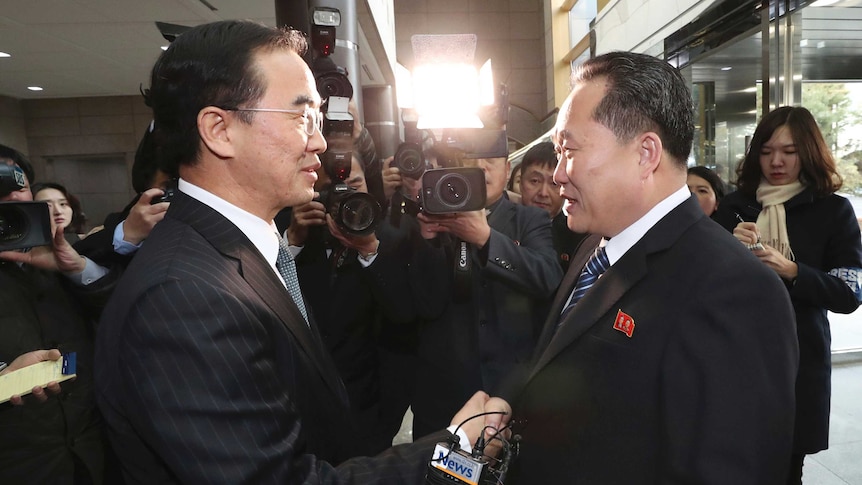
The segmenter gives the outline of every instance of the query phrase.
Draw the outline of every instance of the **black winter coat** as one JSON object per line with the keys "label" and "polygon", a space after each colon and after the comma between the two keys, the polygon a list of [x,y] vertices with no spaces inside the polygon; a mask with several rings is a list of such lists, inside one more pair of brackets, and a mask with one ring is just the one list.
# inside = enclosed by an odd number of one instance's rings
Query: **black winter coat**
{"label": "black winter coat", "polygon": [[[808,188],[785,203],[787,228],[790,245],[799,268],[798,276],[794,282],[785,282],[795,310],[800,352],[800,361],[796,392],[796,418],[794,444],[794,453],[812,454],[828,448],[829,419],[831,388],[831,335],[826,311],[844,314],[854,312],[860,303],[860,284],[856,277],[862,272],[862,235],[852,206],[846,198],[834,194],[824,197],[816,197],[812,189]],[[763,206],[754,199],[737,191],[724,198],[713,218],[731,232],[738,223],[737,214],[746,221],[755,221]]]}

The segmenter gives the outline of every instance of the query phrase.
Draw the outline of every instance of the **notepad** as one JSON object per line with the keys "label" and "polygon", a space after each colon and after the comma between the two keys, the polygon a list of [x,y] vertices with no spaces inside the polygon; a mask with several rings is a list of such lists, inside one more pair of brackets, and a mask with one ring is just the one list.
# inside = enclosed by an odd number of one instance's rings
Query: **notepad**
{"label": "notepad", "polygon": [[30,393],[35,386],[43,387],[52,382],[60,382],[76,377],[76,355],[73,351],[64,355],[56,361],[45,361],[16,370],[0,376],[0,404],[5,402],[15,395],[25,395]]}

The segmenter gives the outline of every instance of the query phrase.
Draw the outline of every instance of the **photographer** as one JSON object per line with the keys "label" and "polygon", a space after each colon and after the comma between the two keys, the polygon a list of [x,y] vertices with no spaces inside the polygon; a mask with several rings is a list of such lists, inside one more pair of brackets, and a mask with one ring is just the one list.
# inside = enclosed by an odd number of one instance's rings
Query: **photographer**
{"label": "photographer", "polygon": [[87,237],[74,244],[74,248],[80,253],[100,264],[124,269],[157,223],[163,219],[169,206],[170,193],[176,178],[159,167],[155,144],[152,133],[154,126],[152,121],[139,143],[136,152],[131,174],[133,188],[137,194],[122,211],[108,214],[105,219],[103,225],[90,232]]}
{"label": "photographer", "polygon": [[[3,323],[0,327],[0,360],[15,363],[22,354],[33,356],[51,349],[77,353],[77,378],[64,384],[61,391],[56,384],[47,386],[50,396],[37,392],[34,397],[45,402],[17,407],[7,404],[0,405],[0,426],[5,432],[0,447],[0,483],[101,483],[110,479],[105,470],[106,459],[101,417],[96,409],[93,392],[92,368],[94,322],[99,304],[113,282],[112,275],[77,253],[66,241],[61,230],[54,232],[53,246],[34,248],[27,252],[0,251],[0,306],[3,310]],[[16,190],[0,194],[0,201],[32,201],[29,185],[33,178],[33,168],[22,154],[13,149],[0,145],[0,163],[20,168],[24,173],[23,184]],[[55,360],[58,356],[54,353],[41,358]]]}
{"label": "photographer", "polygon": [[[562,273],[553,245],[550,221],[545,211],[515,204],[503,196],[510,165],[505,157],[460,160],[465,164],[473,164],[484,171],[487,198],[485,210],[439,215],[418,214],[424,245],[413,253],[414,264],[422,264],[431,269],[420,277],[411,278],[417,306],[425,311],[418,349],[419,360],[412,406],[414,414],[414,435],[420,436],[440,426],[464,398],[481,389],[493,393],[504,376],[518,363],[527,361],[532,353],[551,296],[561,281]],[[453,271],[457,263],[468,266],[468,271]]]}
{"label": "photographer", "polygon": [[[399,377],[386,365],[391,347],[387,343],[402,332],[413,328],[415,315],[406,278],[408,257],[397,230],[384,221],[369,234],[353,234],[339,227],[319,197],[313,201],[293,208],[291,222],[286,234],[295,257],[300,284],[307,297],[325,345],[331,353],[347,391],[358,433],[353,454],[372,456],[390,447],[407,407],[406,396],[403,400],[390,390],[410,385],[408,381]],[[365,167],[354,150],[350,172],[343,183],[360,193],[368,193]],[[332,180],[321,167],[315,188],[318,193],[331,194]]]}

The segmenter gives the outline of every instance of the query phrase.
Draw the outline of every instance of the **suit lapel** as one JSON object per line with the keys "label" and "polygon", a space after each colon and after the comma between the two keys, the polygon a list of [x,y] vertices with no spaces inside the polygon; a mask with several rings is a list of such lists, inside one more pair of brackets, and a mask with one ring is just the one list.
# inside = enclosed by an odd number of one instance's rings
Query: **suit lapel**
{"label": "suit lapel", "polygon": [[562,351],[573,343],[619,302],[628,291],[648,275],[648,259],[652,254],[669,248],[688,227],[704,216],[695,199],[691,197],[658,222],[631,248],[601,276],[589,292],[566,317],[559,329],[556,329],[558,317],[576,282],[578,276],[600,240],[597,236],[591,236],[582,244],[556,297],[540,341],[540,352],[530,376],[530,379]]}
{"label": "suit lapel", "polygon": [[[245,235],[232,223],[222,215],[210,207],[180,192],[171,204],[171,216],[188,224],[197,231],[225,256],[238,261],[240,275],[261,299],[278,317],[287,329],[294,337],[300,348],[307,354],[336,394],[344,399],[345,393],[336,369],[324,350],[320,341],[306,323],[301,313],[279,278],[263,256]],[[309,312],[309,318],[313,320]]]}
{"label": "suit lapel", "polygon": [[589,258],[602,239],[600,236],[591,235],[586,238],[580,246],[580,248],[573,257],[568,270],[562,281],[551,306],[549,315],[543,328],[543,331],[537,343],[537,349],[545,350],[556,332],[558,320],[563,308],[572,292],[579,276]]}

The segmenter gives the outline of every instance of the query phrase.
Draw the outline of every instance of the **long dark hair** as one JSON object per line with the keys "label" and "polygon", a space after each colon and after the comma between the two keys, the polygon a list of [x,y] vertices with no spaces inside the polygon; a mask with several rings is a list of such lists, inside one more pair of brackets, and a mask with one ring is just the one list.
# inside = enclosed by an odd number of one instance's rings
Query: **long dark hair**
{"label": "long dark hair", "polygon": [[738,190],[749,196],[754,196],[763,176],[760,161],[760,153],[763,146],[781,126],[787,126],[796,148],[800,166],[800,180],[803,184],[814,188],[816,194],[821,196],[831,194],[839,190],[843,182],[837,170],[835,161],[817,124],[810,111],[803,107],[784,106],[776,109],[765,115],[758,124],[747,152],[736,169]]}

